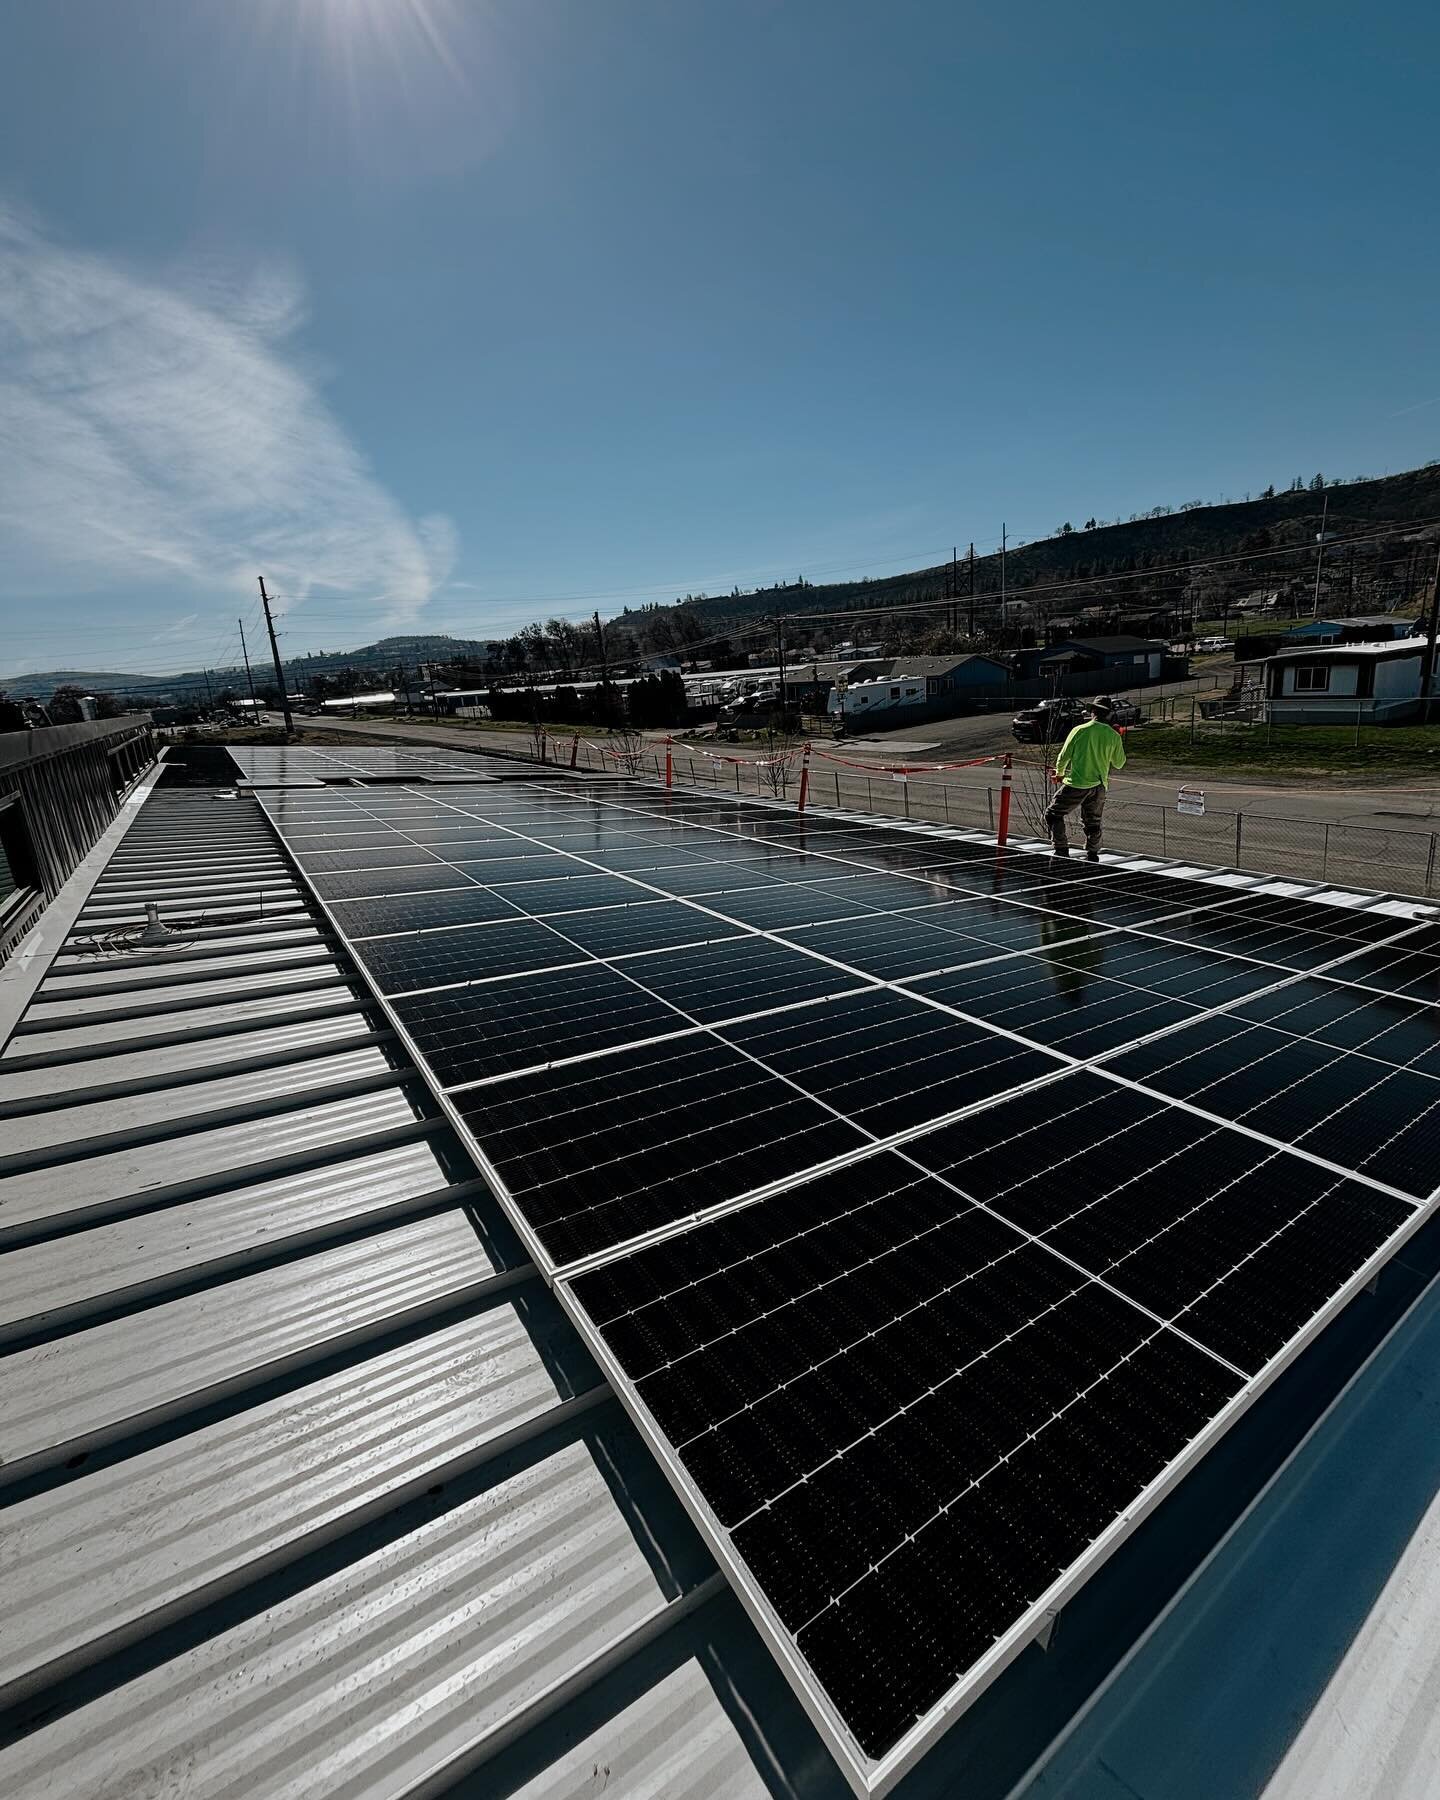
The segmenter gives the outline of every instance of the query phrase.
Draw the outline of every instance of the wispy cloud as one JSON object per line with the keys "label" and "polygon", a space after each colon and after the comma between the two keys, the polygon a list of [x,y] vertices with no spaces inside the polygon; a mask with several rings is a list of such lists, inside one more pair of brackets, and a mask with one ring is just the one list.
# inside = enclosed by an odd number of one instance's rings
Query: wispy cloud
{"label": "wispy cloud", "polygon": [[251,594],[262,570],[290,609],[322,590],[373,603],[388,622],[412,621],[449,572],[456,551],[453,527],[442,515],[412,519],[385,490],[327,406],[290,340],[303,314],[303,295],[294,276],[273,270],[246,279],[162,280],[57,244],[26,219],[0,208],[0,532],[18,551],[28,590],[129,588],[146,581]]}
{"label": "wispy cloud", "polygon": [[1403,416],[1435,405],[1440,404],[1440,396],[1435,396],[1402,408],[1386,416],[1393,418]]}

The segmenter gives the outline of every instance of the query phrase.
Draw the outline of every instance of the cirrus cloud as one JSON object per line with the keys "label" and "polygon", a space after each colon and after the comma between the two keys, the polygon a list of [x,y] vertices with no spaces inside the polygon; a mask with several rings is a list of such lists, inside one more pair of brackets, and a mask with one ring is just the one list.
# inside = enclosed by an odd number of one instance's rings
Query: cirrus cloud
{"label": "cirrus cloud", "polygon": [[413,519],[381,485],[318,392],[316,381],[289,342],[303,314],[303,294],[293,275],[270,270],[243,281],[166,282],[54,242],[25,218],[0,208],[0,526],[28,592],[127,587],[162,579],[197,588],[253,593],[256,572],[264,572],[290,609],[321,589],[364,599],[397,624],[412,621],[448,574],[456,552],[453,526],[440,514]]}

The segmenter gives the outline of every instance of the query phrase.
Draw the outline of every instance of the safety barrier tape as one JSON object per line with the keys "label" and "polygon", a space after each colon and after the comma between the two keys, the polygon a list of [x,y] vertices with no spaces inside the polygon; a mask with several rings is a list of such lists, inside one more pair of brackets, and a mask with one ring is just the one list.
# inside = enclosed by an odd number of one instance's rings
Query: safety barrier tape
{"label": "safety barrier tape", "polygon": [[817,756],[845,767],[868,773],[915,773],[953,770],[1004,761],[1004,753],[994,754],[959,762],[894,764],[889,763],[859,762],[834,755],[830,752],[817,747],[811,752]]}

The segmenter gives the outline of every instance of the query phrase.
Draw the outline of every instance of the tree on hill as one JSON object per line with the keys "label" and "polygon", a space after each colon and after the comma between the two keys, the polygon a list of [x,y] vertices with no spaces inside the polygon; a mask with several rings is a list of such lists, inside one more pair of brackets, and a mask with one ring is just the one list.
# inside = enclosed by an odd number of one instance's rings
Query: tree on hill
{"label": "tree on hill", "polygon": [[64,685],[55,688],[46,709],[52,721],[56,724],[80,722],[84,716],[80,704],[81,699],[86,697],[86,690],[72,685]]}

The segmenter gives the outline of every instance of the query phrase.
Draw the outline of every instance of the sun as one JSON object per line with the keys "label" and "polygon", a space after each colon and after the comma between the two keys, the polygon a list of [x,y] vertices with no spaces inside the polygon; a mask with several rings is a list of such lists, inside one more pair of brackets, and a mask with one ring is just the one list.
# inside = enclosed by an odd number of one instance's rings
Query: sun
{"label": "sun", "polygon": [[472,7],[462,12],[455,0],[262,0],[260,32],[267,39],[289,35],[291,56],[296,67],[317,58],[344,78],[353,91],[366,80],[391,74],[410,86],[438,73],[461,87],[466,83],[465,49],[481,13]]}

